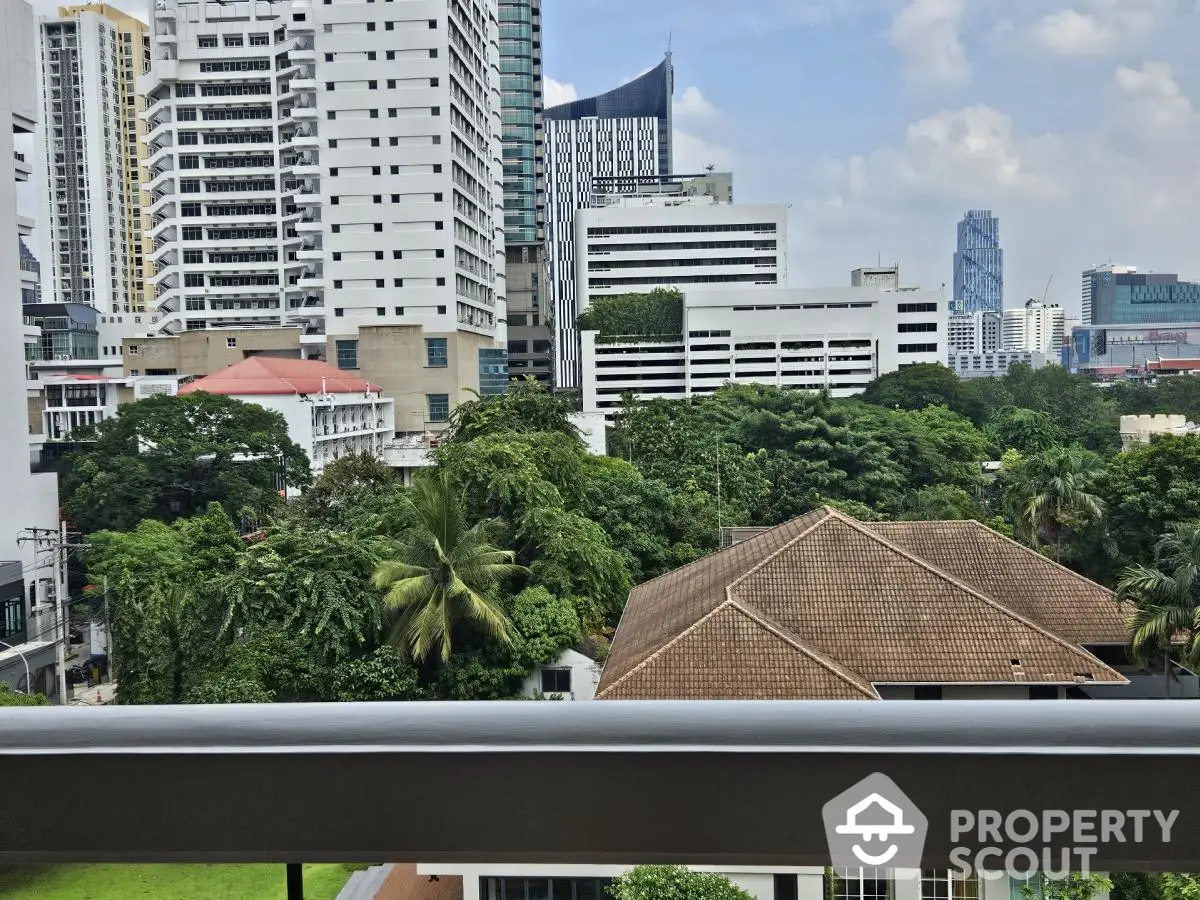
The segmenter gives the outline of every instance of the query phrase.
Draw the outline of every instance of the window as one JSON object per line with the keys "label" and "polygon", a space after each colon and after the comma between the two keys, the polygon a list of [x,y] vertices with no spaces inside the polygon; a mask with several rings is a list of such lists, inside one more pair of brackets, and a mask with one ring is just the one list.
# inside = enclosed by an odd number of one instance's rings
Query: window
{"label": "window", "polygon": [[392,257],[394,260],[398,260],[402,259],[402,250],[392,250]]}
{"label": "window", "polygon": [[183,262],[186,264],[202,264],[204,260],[203,257],[203,252],[199,250],[185,250],[183,253]]}
{"label": "window", "polygon": [[223,40],[225,47],[243,47],[243,37],[239,34],[234,35],[225,35]]}
{"label": "window", "polygon": [[376,307],[376,314],[381,317],[386,314],[385,307]]}
{"label": "window", "polygon": [[928,353],[937,351],[937,343],[929,343],[925,344],[900,344],[897,351],[902,354],[909,353]]}
{"label": "window", "polygon": [[440,106],[434,106],[430,108],[432,116],[440,116]]}
{"label": "window", "polygon": [[900,323],[898,326],[898,333],[937,332],[937,323]]}
{"label": "window", "polygon": [[393,287],[400,288],[404,286],[403,278],[393,278]]}
{"label": "window", "polygon": [[928,302],[926,303],[902,303],[898,305],[898,312],[902,313],[921,312],[937,312],[937,302]]}
{"label": "window", "polygon": [[427,361],[425,366],[433,368],[440,368],[447,367],[448,363],[448,350],[446,338],[428,338],[425,340]]}
{"label": "window", "polygon": [[446,282],[445,277],[437,277],[436,282],[436,286],[445,286]]}
{"label": "window", "polygon": [[200,273],[185,273],[184,278],[184,287],[204,287],[204,275]]}
{"label": "window", "polygon": [[342,253],[339,251],[334,251],[332,254],[333,261],[341,261],[342,257]]}
{"label": "window", "polygon": [[270,42],[269,35],[266,33],[255,33],[250,35],[249,42],[250,46],[267,46]]}
{"label": "window", "polygon": [[568,694],[571,690],[571,670],[567,668],[543,668],[541,672],[541,693],[546,694]]}
{"label": "window", "polygon": [[921,900],[979,900],[979,892],[978,879],[976,875],[965,877],[959,873],[948,870],[921,870]]}
{"label": "window", "polygon": [[1029,697],[1031,700],[1052,699],[1058,699],[1058,690],[1057,686],[1051,685],[1031,685],[1029,688]]}
{"label": "window", "polygon": [[442,315],[446,314],[446,309],[447,309],[445,305],[437,305],[437,314]]}
{"label": "window", "polygon": [[344,370],[358,368],[357,360],[358,340],[339,340],[335,342],[337,357],[337,367]]}
{"label": "window", "polygon": [[202,35],[198,37],[198,47],[202,49],[210,49],[218,47],[217,37],[214,35]]}
{"label": "window", "polygon": [[404,307],[400,306],[396,306],[394,310],[396,316],[404,316]]}
{"label": "window", "polygon": [[385,288],[385,279],[375,279],[375,288]]}
{"label": "window", "polygon": [[865,869],[844,869],[838,872],[835,895],[835,900],[892,900],[891,881],[886,870],[869,868]]}
{"label": "window", "polygon": [[367,22],[367,31],[371,32],[375,31],[375,22]]}
{"label": "window", "polygon": [[335,308],[335,317],[344,317],[344,308]]}
{"label": "window", "polygon": [[385,30],[390,31],[394,30],[394,22],[388,20],[385,24]]}
{"label": "window", "polygon": [[434,423],[447,422],[449,419],[449,394],[426,394],[427,404],[427,421]]}
{"label": "window", "polygon": [[775,900],[798,900],[798,876],[794,874],[774,875],[774,894]]}
{"label": "window", "polygon": [[343,281],[339,279],[334,279],[333,285],[335,289],[341,289],[343,286]]}
{"label": "window", "polygon": [[377,260],[383,260],[384,256],[383,251],[374,251],[374,258]]}
{"label": "window", "polygon": [[0,601],[0,638],[5,639],[25,633],[25,618],[24,593],[22,588],[22,594],[17,597],[10,598]]}

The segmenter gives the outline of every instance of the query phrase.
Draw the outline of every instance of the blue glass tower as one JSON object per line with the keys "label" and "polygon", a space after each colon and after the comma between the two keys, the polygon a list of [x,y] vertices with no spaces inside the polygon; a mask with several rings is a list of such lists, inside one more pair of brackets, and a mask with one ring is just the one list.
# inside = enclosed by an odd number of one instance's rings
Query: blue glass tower
{"label": "blue glass tower", "polygon": [[978,311],[999,313],[1003,311],[1003,253],[999,243],[999,219],[993,216],[990,210],[970,210],[957,227],[957,247],[954,257],[953,311],[958,314],[968,314]]}

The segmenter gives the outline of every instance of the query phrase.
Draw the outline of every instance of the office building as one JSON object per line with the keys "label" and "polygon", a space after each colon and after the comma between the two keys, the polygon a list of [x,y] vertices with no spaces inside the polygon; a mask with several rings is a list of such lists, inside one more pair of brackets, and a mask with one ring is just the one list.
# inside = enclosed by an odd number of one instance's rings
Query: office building
{"label": "office building", "polygon": [[1142,376],[1156,368],[1167,370],[1175,368],[1166,364],[1174,360],[1188,360],[1200,358],[1200,321],[1177,323],[1156,323],[1145,325],[1085,325],[1072,329],[1064,364],[1073,372],[1090,374],[1100,378]]}
{"label": "office building", "polygon": [[957,247],[954,257],[953,301],[955,314],[968,314],[978,311],[1001,312],[1003,308],[1003,254],[999,240],[999,219],[993,216],[990,210],[970,210],[957,225]]}
{"label": "office building", "polygon": [[40,232],[47,302],[88,304],[99,312],[102,344],[119,345],[121,337],[149,327],[146,269],[149,254],[148,217],[144,202],[146,127],[138,82],[148,68],[149,36],[145,23],[107,4],[60,7],[57,16],[40,19],[36,32],[42,85],[41,121],[37,133],[37,150],[43,174],[43,191],[40,201]]}
{"label": "office building", "polygon": [[622,404],[623,394],[631,393],[640,399],[690,397],[714,392],[727,382],[764,384],[804,390],[829,390],[835,397],[860,393],[873,378],[918,363],[943,363],[946,357],[946,305],[937,292],[917,290],[886,291],[864,287],[813,289],[734,287],[683,291],[680,335],[638,337],[582,332],[582,410],[611,416]]}
{"label": "office building", "polygon": [[1087,270],[1083,274],[1082,296],[1083,310],[1083,325],[1141,325],[1200,322],[1200,283],[1180,280],[1177,274],[1147,272],[1139,273],[1136,268],[1106,265]]}
{"label": "office building", "polygon": [[889,266],[863,267],[852,270],[851,275],[851,286],[858,287],[876,287],[887,290],[898,290],[900,286],[900,269],[898,264]]}
{"label": "office building", "polygon": [[543,100],[540,0],[499,0],[505,244],[505,271],[508,349],[508,371],[514,378],[532,377],[547,385],[553,380],[545,286],[546,276],[545,235],[545,138],[542,118]]}
{"label": "office building", "polygon": [[541,339],[554,341],[555,384],[565,387],[578,387],[578,332],[573,328],[577,305],[576,295],[575,214],[592,203],[594,178],[622,178],[672,174],[672,118],[673,68],[669,52],[663,62],[638,78],[605,94],[562,104],[545,111],[546,161],[546,235],[548,304],[538,321],[544,323],[547,313],[553,321],[553,333]]}
{"label": "office building", "polygon": [[[359,345],[364,330],[384,328],[425,335],[412,366],[461,351],[466,380],[448,389],[451,409],[480,387],[481,367],[489,377],[504,355],[504,261],[499,36],[495,0],[377,4],[362,0],[326,5],[304,0],[252,7],[165,0],[154,14],[164,33],[157,36],[148,96],[151,133],[158,299],[160,332],[290,325],[300,328],[304,355],[348,366],[370,357]],[[363,371],[395,397],[410,386],[390,383],[384,373]],[[441,394],[420,417],[441,415]]]}
{"label": "office building", "polygon": [[1031,299],[1023,307],[1005,310],[1003,314],[1003,349],[1008,350],[1020,350],[1054,355],[1059,353],[1064,341],[1064,311],[1056,305],[1047,305]]}
{"label": "office building", "polygon": [[1011,366],[1018,364],[1026,365],[1036,370],[1048,364],[1058,362],[1058,355],[1051,356],[1046,353],[1026,350],[993,349],[987,351],[967,352],[951,350],[947,358],[947,365],[961,378],[1000,376],[1006,375]]}
{"label": "office building", "polygon": [[4,322],[0,329],[0,467],[5,472],[4,514],[0,529],[0,676],[1,681],[24,691],[54,692],[56,622],[37,583],[50,575],[46,552],[39,553],[32,543],[18,544],[19,532],[32,527],[54,529],[58,526],[57,475],[50,473],[32,476],[24,353],[27,328],[21,326],[18,299],[25,284],[21,262],[20,239],[32,236],[33,221],[17,212],[17,182],[29,180],[33,167],[16,148],[15,135],[33,136],[38,116],[37,89],[37,53],[34,45],[35,23],[32,8],[25,0],[6,0],[0,4],[0,163],[4,168],[0,173],[0,294],[8,301],[0,306]]}
{"label": "office building", "polygon": [[971,314],[950,315],[948,319],[947,342],[948,349],[952,352],[977,353],[989,352],[999,349],[1001,344],[1001,317],[1000,313],[979,311]]}
{"label": "office building", "polygon": [[732,175],[725,173],[699,175],[643,176],[632,178],[595,178],[591,204],[576,213],[576,315],[584,311],[596,297],[647,292],[660,288],[685,290],[724,285],[776,287],[786,283],[787,211],[784,204],[732,204]]}

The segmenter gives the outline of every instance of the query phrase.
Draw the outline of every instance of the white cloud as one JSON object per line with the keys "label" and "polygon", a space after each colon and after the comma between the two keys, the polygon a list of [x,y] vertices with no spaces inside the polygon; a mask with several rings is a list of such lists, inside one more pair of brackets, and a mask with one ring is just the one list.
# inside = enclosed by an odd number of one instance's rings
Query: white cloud
{"label": "white cloud", "polygon": [[1035,24],[1032,32],[1035,42],[1044,49],[1056,55],[1077,56],[1106,54],[1124,44],[1132,44],[1150,35],[1163,25],[1177,7],[1175,0],[1084,0],[1082,8],[1065,8],[1048,14]]}
{"label": "white cloud", "polygon": [[943,110],[912,123],[898,142],[867,153],[828,161],[814,176],[818,187],[792,220],[791,277],[797,284],[841,284],[850,268],[874,260],[878,248],[886,261],[901,261],[907,283],[936,287],[950,281],[955,223],[968,208],[990,208],[1001,218],[1001,243],[1006,252],[1006,295],[1009,306],[1041,293],[1050,274],[1056,275],[1050,299],[1074,310],[1078,303],[1077,272],[1109,257],[1127,259],[1140,266],[1200,277],[1194,258],[1195,213],[1200,207],[1200,168],[1194,164],[1194,148],[1200,145],[1200,110],[1165,62],[1147,62],[1137,67],[1115,66],[1106,99],[1096,98],[1092,123],[1077,129],[1041,134],[1023,128],[1003,111],[983,104]]}
{"label": "white cloud", "polygon": [[719,171],[727,171],[736,169],[737,155],[733,149],[676,127],[673,136],[673,167],[676,173],[700,173],[709,165],[713,165]]}
{"label": "white cloud", "polygon": [[971,68],[966,56],[961,34],[965,0],[908,0],[907,5],[895,15],[889,34],[890,41],[899,51],[903,59],[906,76],[910,82],[919,85],[962,85],[971,79]]}
{"label": "white cloud", "polygon": [[688,86],[673,102],[673,114],[678,117],[700,119],[712,119],[718,117],[718,110],[702,93],[697,86]]}
{"label": "white cloud", "polygon": [[548,109],[552,107],[578,99],[579,95],[575,84],[561,82],[545,76],[543,86],[543,99],[544,107]]}

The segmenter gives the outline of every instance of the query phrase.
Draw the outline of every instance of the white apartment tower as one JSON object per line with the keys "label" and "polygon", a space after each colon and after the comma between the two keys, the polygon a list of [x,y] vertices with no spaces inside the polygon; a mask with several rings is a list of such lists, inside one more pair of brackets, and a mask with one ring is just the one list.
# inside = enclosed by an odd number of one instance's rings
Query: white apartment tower
{"label": "white apartment tower", "polygon": [[139,117],[142,103],[136,87],[148,64],[149,39],[145,23],[112,7],[102,4],[59,8],[57,16],[40,19],[37,30],[42,116],[37,132],[37,148],[43,175],[43,189],[40,201],[44,293],[48,301],[85,303],[98,309],[102,345],[120,345],[120,337],[133,332],[147,306],[143,246],[143,124]]}
{"label": "white apartment tower", "polygon": [[189,0],[158,0],[149,102],[151,166],[159,330],[175,331],[235,326],[300,325],[306,357],[322,357],[338,337],[353,342],[362,326],[414,326],[431,333],[468,335],[477,345],[503,345],[503,198],[496,0],[411,0],[373,3],[368,0],[200,3]]}
{"label": "white apartment tower", "polygon": [[1004,310],[1002,330],[1003,349],[1050,354],[1058,354],[1064,341],[1064,311],[1056,305],[1047,305],[1031,299],[1022,308]]}

